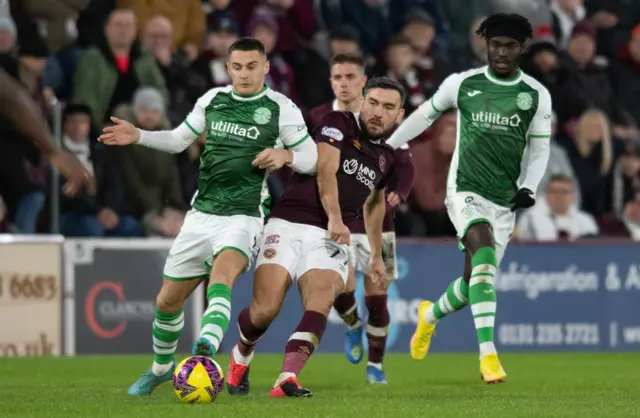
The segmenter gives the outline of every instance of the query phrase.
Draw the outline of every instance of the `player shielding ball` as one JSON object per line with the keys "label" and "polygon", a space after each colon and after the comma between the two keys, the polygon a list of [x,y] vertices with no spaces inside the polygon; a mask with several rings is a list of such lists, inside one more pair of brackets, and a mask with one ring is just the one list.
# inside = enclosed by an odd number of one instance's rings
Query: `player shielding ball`
{"label": "player shielding ball", "polygon": [[[355,297],[356,280],[354,270],[360,271],[364,276],[364,302],[368,312],[366,331],[369,349],[368,353],[367,380],[371,383],[386,383],[386,377],[382,366],[390,319],[387,303],[387,289],[374,285],[369,267],[370,248],[363,217],[359,217],[351,231],[351,244],[348,248],[350,262],[349,275],[345,291],[336,298],[334,307],[347,326],[345,346],[345,353],[349,361],[356,364],[362,360],[363,352],[363,327],[358,310]],[[358,118],[363,100],[363,89],[366,83],[365,63],[362,57],[354,55],[338,54],[330,60],[331,84],[335,97],[334,101],[318,106],[310,111],[310,128],[312,132],[321,127],[322,118],[332,111],[350,111]],[[395,152],[396,166],[395,177],[386,196],[386,210],[383,225],[382,248],[382,256],[388,278],[397,280],[396,249],[396,240],[393,207],[406,200],[412,188],[415,175],[415,169],[411,161],[411,154],[406,144]]]}
{"label": "player shielding ball", "polygon": [[175,364],[174,354],[184,325],[183,305],[186,299],[207,275],[206,261],[211,269],[207,293],[208,305],[202,320],[200,337],[194,346],[193,354],[208,356],[215,354],[228,327],[231,308],[231,290],[237,278],[250,268],[269,207],[268,176],[271,171],[288,164],[293,170],[305,173],[315,173],[317,147],[308,134],[300,110],[285,96],[270,89],[263,83],[270,67],[263,45],[254,38],[241,38],[230,47],[227,68],[232,80],[232,86],[212,89],[201,97],[182,125],[172,131],[150,132],[139,130],[129,123],[115,119],[116,126],[105,128],[100,140],[107,144],[126,145],[133,143],[173,153],[182,152],[201,134],[206,134],[206,145],[201,157],[197,191],[180,232],[173,244],[165,265],[163,285],[156,300],[157,311],[153,327],[154,362],[151,369],[144,373],[129,389],[129,395],[150,394],[156,386],[171,379]]}
{"label": "player shielding ball", "polygon": [[371,250],[371,276],[382,287],[387,285],[381,251],[382,226],[385,212],[384,190],[395,169],[394,151],[383,142],[403,116],[402,105],[406,94],[399,83],[385,76],[368,81],[364,102],[358,120],[352,112],[331,112],[323,118],[320,128],[315,131],[315,139],[318,143],[317,177],[295,174],[267,222],[261,239],[254,284],[253,305],[241,312],[238,319],[240,339],[232,351],[227,383],[230,394],[246,394],[249,390],[248,375],[255,345],[278,314],[291,283],[297,282],[305,313],[287,343],[281,372],[271,391],[272,397],[311,397],[311,392],[300,385],[297,376],[320,342],[326,327],[327,317],[337,295],[342,292],[347,279],[349,230],[357,221],[359,212],[363,209]]}
{"label": "player shielding ball", "polygon": [[416,359],[425,358],[437,322],[446,315],[470,304],[478,339],[480,355],[480,369],[483,380],[488,383],[504,382],[506,375],[498,358],[494,344],[494,328],[496,309],[496,296],[494,278],[514,227],[516,209],[532,207],[535,203],[535,191],[545,171],[549,155],[552,110],[550,94],[541,84],[521,71],[518,66],[525,41],[533,35],[531,25],[524,17],[513,14],[498,14],[487,17],[476,33],[485,38],[488,46],[488,66],[450,75],[430,100],[419,107],[399,128],[387,143],[396,148],[420,134],[446,109],[457,108],[458,128],[457,142],[448,176],[446,204],[450,218],[457,231],[461,249],[465,251],[465,276],[454,281],[435,304],[425,301],[420,303],[417,328],[411,342],[411,355]]}

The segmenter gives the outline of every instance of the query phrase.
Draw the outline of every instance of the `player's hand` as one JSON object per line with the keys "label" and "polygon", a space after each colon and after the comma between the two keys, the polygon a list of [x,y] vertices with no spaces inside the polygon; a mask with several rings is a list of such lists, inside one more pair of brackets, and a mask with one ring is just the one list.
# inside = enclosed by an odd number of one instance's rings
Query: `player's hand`
{"label": "player's hand", "polygon": [[526,188],[520,188],[516,194],[510,202],[512,204],[511,211],[515,211],[518,209],[525,209],[531,207],[535,204],[535,200],[532,191]]}
{"label": "player's hand", "polygon": [[264,150],[256,156],[256,159],[252,162],[253,166],[259,167],[261,169],[272,169],[276,170],[281,168],[284,164],[290,164],[292,161],[292,155],[291,151],[286,150],[282,149],[275,149],[269,148]]}
{"label": "player's hand", "polygon": [[392,208],[394,208],[402,202],[402,201],[401,197],[394,192],[389,192],[388,196],[387,197],[387,201]]}
{"label": "player's hand", "polygon": [[330,239],[334,241],[339,244],[349,245],[351,244],[350,237],[350,232],[348,228],[344,224],[341,220],[335,221],[330,219],[328,223],[328,231],[330,234]]}
{"label": "player's hand", "polygon": [[77,160],[75,156],[65,151],[58,150],[49,156],[49,162],[64,178],[66,182],[62,190],[64,195],[71,197],[76,195],[80,189],[84,189],[91,195],[95,194],[95,183],[93,175],[88,171],[84,165]]}
{"label": "player's hand", "polygon": [[369,265],[371,274],[372,282],[377,286],[382,289],[386,289],[389,285],[389,281],[386,273],[386,269],[384,265],[383,260],[381,256],[373,256],[370,258]]}
{"label": "player's hand", "polygon": [[102,135],[98,138],[98,142],[102,142],[107,145],[124,146],[138,142],[140,138],[140,131],[132,124],[126,121],[114,117],[110,117],[114,125],[105,127]]}

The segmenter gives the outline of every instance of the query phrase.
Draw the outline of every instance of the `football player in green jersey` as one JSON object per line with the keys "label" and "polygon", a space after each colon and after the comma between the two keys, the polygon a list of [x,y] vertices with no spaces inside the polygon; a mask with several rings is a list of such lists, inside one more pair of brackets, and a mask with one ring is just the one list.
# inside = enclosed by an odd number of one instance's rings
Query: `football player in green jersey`
{"label": "football player in green jersey", "polygon": [[488,48],[488,66],[450,75],[430,100],[419,107],[399,128],[387,143],[396,148],[420,134],[445,110],[457,109],[457,141],[448,175],[446,204],[450,218],[457,231],[461,249],[465,251],[465,276],[454,281],[436,303],[425,301],[420,304],[417,328],[411,342],[411,355],[416,359],[422,359],[426,356],[437,320],[470,304],[477,333],[480,355],[480,369],[483,380],[489,384],[506,381],[506,374],[498,359],[494,342],[494,328],[496,308],[494,277],[514,227],[516,210],[533,206],[538,185],[543,176],[548,161],[551,126],[551,99],[548,90],[531,77],[523,73],[518,66],[525,41],[533,35],[531,25],[524,17],[513,14],[495,14],[483,21],[477,33],[486,40]]}
{"label": "football player in green jersey", "polygon": [[163,286],[158,295],[156,318],[153,324],[153,344],[155,356],[152,368],[143,374],[128,390],[131,395],[149,394],[160,384],[171,379],[175,364],[174,355],[184,323],[183,305],[186,299],[201,282],[209,276],[207,295],[208,305],[201,324],[200,336],[193,349],[193,355],[214,356],[227,329],[231,310],[231,290],[237,278],[250,267],[269,207],[267,178],[271,171],[287,165],[299,173],[314,174],[318,148],[308,134],[301,112],[287,97],[271,90],[264,84],[269,65],[263,45],[254,38],[241,38],[230,47],[227,67],[233,86],[212,89],[201,97],[182,125],[171,131],[151,132],[143,131],[126,122],[113,118],[114,126],[105,128],[100,140],[108,145],[128,145],[133,143],[173,153],[181,152],[199,136],[206,134],[206,143],[201,158],[197,192],[192,201],[192,209],[187,215],[179,235],[174,242],[165,265]]}

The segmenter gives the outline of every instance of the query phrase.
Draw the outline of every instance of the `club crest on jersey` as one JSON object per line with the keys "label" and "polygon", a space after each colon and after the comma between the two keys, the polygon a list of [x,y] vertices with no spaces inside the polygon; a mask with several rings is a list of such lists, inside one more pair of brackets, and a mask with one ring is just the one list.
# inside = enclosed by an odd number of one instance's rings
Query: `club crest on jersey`
{"label": "club crest on jersey", "polygon": [[522,92],[517,95],[516,102],[517,105],[520,109],[525,111],[531,109],[531,108],[533,104],[533,100],[532,96],[528,93],[524,92]]}
{"label": "club crest on jersey", "polygon": [[337,141],[341,141],[344,137],[343,133],[339,130],[335,128],[326,126],[321,129],[321,134]]}
{"label": "club crest on jersey", "polygon": [[386,162],[385,158],[383,154],[381,154],[379,158],[379,165],[381,172],[383,172],[384,174]]}
{"label": "club crest on jersey", "polygon": [[272,115],[271,111],[267,108],[263,107],[256,109],[253,115],[253,118],[256,123],[262,125],[267,124],[271,119]]}

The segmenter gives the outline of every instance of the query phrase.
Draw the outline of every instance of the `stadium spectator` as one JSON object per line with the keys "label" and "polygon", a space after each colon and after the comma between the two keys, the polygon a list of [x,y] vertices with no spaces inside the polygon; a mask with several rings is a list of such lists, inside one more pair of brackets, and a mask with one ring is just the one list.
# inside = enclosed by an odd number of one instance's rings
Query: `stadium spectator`
{"label": "stadium spectator", "polygon": [[360,40],[360,36],[358,32],[354,27],[347,25],[342,25],[331,31],[329,37],[329,44],[330,56],[334,56],[338,54],[361,55],[362,53],[359,44]]}
{"label": "stadium spectator", "polygon": [[561,125],[571,134],[572,122],[590,107],[602,109],[613,124],[613,132],[616,137],[625,138],[635,135],[632,118],[622,106],[616,97],[608,78],[606,59],[595,56],[595,43],[596,29],[590,21],[582,21],[575,25],[568,47],[567,54],[563,54],[561,61],[564,74],[560,83],[560,89],[554,99],[554,105]]}
{"label": "stadium spectator", "polygon": [[544,196],[535,206],[525,211],[518,221],[518,239],[525,241],[562,241],[566,240],[573,241],[580,238],[591,236],[597,236],[599,232],[597,224],[591,215],[578,209],[575,203],[576,197],[573,179],[560,175],[554,175],[548,182]]}
{"label": "stadium spectator", "polygon": [[77,37],[78,33],[76,22],[80,12],[86,8],[89,4],[91,0],[74,0],[72,1],[64,0],[31,1],[25,0],[25,11],[33,18],[37,21],[40,34],[46,41],[49,50],[55,52],[66,47],[71,45]]}
{"label": "stadium spectator", "polygon": [[202,7],[203,11],[206,15],[206,19],[226,17],[232,17],[234,6],[234,0],[202,0]]}
{"label": "stadium spectator", "polygon": [[139,34],[143,32],[147,22],[153,17],[158,15],[166,17],[171,21],[173,30],[173,47],[183,50],[190,59],[195,59],[198,55],[203,43],[205,31],[205,16],[202,9],[201,0],[183,0],[179,1],[171,0],[156,0],[152,1],[144,0],[117,0],[117,7],[123,9],[130,9],[134,12],[137,20]]}
{"label": "stadium spectator", "polygon": [[445,206],[446,186],[446,181],[451,160],[456,142],[456,114],[451,112],[443,115],[437,120],[432,128],[419,137],[409,143],[416,172],[414,187],[410,199],[412,214],[397,213],[397,229],[399,234],[409,232],[413,235],[442,236],[455,236],[455,230],[449,219]]}
{"label": "stadium spectator", "polygon": [[526,17],[534,28],[543,25],[551,25],[552,21],[551,12],[548,4],[548,0],[489,0],[490,6],[489,14],[498,13],[515,13]]}
{"label": "stadium spectator", "polygon": [[192,108],[193,104],[188,95],[188,87],[191,80],[189,68],[189,59],[183,51],[176,51],[172,45],[172,30],[171,21],[162,16],[155,16],[148,20],[141,37],[142,46],[152,53],[163,76],[169,93],[168,116],[173,127],[179,125]]}
{"label": "stadium spectator", "polygon": [[[137,146],[117,147],[118,160],[125,188],[125,199],[131,205],[132,213],[138,218],[142,219],[144,229],[147,235],[176,236],[180,229],[186,208],[180,188],[180,179],[175,156],[167,153],[144,147]],[[122,106],[116,111],[120,119],[128,120],[141,129],[148,130],[169,130],[169,123],[164,114],[165,107],[161,93],[157,90],[152,88],[142,88],[135,93],[132,106]]]}
{"label": "stadium spectator", "polygon": [[236,22],[229,18],[224,17],[220,18],[214,17],[214,21],[209,22],[208,45],[208,49],[202,52],[200,56],[192,63],[191,67],[194,79],[190,84],[190,92],[189,96],[194,103],[202,94],[202,92],[214,87],[230,85],[231,80],[226,69],[226,61],[228,48],[238,39],[238,30]]}
{"label": "stadium spectator", "polygon": [[449,64],[443,55],[433,47],[432,43],[435,37],[436,31],[434,18],[424,11],[416,11],[406,16],[404,20],[404,25],[402,29],[402,33],[409,41],[415,52],[414,63],[418,73],[419,82],[426,96],[429,97],[434,94],[438,87],[450,72]]}
{"label": "stadium spectator", "polygon": [[640,235],[636,235],[640,230],[640,218],[638,210],[638,206],[640,206],[640,145],[630,142],[625,149],[614,170],[613,191],[613,209],[616,214],[626,225],[631,235],[640,240]]}
{"label": "stadium spectator", "polygon": [[133,237],[142,235],[141,223],[130,215],[125,214],[125,205],[120,174],[115,163],[112,159],[113,151],[98,143],[93,146],[90,135],[91,125],[91,109],[85,105],[70,104],[65,108],[63,116],[63,147],[70,152],[95,176],[97,185],[97,193],[93,196],[88,195],[84,191],[74,197],[60,196],[60,232],[66,236],[89,237],[116,236],[121,237]]}
{"label": "stadium spectator", "polygon": [[563,140],[562,144],[566,150],[579,183],[582,197],[582,209],[596,217],[596,218],[610,210],[611,197],[611,174],[616,155],[619,150],[618,141],[612,140],[609,122],[605,113],[591,108],[581,116],[575,127],[575,133],[571,140]]}
{"label": "stadium spectator", "polygon": [[598,44],[598,52],[605,55],[610,58],[614,58],[619,47],[627,41],[630,32],[640,21],[640,5],[637,1],[619,0],[590,0],[585,3],[587,10],[587,16],[595,25],[598,29],[597,46]]}
{"label": "stadium spectator", "polygon": [[269,13],[262,10],[258,9],[247,25],[247,33],[252,37],[256,38],[264,45],[270,64],[270,69],[265,80],[266,83],[272,90],[277,91],[285,95],[295,102],[298,102],[297,92],[295,90],[295,79],[292,67],[285,61],[280,53],[275,50],[279,31],[278,24],[274,17]]}
{"label": "stadium spectator", "polygon": [[[444,13],[449,30],[448,54],[452,63],[457,61],[456,58],[461,54],[466,54],[471,47],[469,32],[473,34],[483,19],[479,18],[486,16],[489,12],[490,7],[489,0],[449,0],[440,3]],[[470,32],[470,27],[475,29]],[[456,71],[461,70],[456,66]],[[472,67],[462,68],[467,69]]]}
{"label": "stadium spectator", "polygon": [[390,39],[384,54],[384,61],[380,63],[377,73],[380,75],[385,75],[397,80],[403,85],[408,94],[405,103],[405,111],[408,115],[428,98],[428,97],[420,78],[420,74],[415,64],[416,60],[416,54],[409,41],[404,35],[397,35]]}
{"label": "stadium spectator", "polygon": [[636,126],[640,125],[640,102],[638,99],[640,96],[640,23],[633,30],[629,41],[620,47],[618,54],[618,59],[612,64],[612,74],[611,81],[614,87],[616,96],[624,107],[629,111],[634,120]]}
{"label": "stadium spectator", "polygon": [[74,102],[87,104],[91,109],[95,127],[101,127],[103,123],[108,122],[113,110],[119,105],[130,102],[136,89],[146,86],[153,87],[159,90],[166,101],[168,95],[164,79],[152,55],[141,48],[140,44],[135,39],[135,16],[131,10],[123,9],[115,9],[111,13],[105,28],[106,41],[96,46],[88,48],[83,54],[76,69],[74,91]]}
{"label": "stadium spectator", "polygon": [[453,70],[457,72],[465,71],[471,68],[475,68],[487,65],[487,41],[475,33],[483,20],[485,20],[486,16],[480,16],[472,22],[468,32],[467,41],[464,47],[454,54],[451,54],[451,62]]}
{"label": "stadium spectator", "polygon": [[534,37],[527,46],[527,52],[523,59],[522,66],[523,70],[528,74],[544,85],[549,91],[553,99],[558,97],[558,90],[560,83],[562,72],[560,68],[557,46],[550,27],[543,26],[534,33]]}
{"label": "stadium spectator", "polygon": [[581,200],[581,195],[578,181],[576,177],[565,149],[558,144],[556,140],[557,130],[557,119],[555,113],[552,116],[552,137],[550,143],[550,154],[545,173],[539,184],[538,190],[535,193],[540,196],[544,195],[549,180],[554,176],[562,176],[571,179],[574,184],[574,190],[576,197],[576,205],[580,208]]}
{"label": "stadium spectator", "polygon": [[567,46],[572,33],[573,28],[577,22],[584,20],[586,17],[587,12],[584,4],[584,0],[552,0],[550,6],[552,14],[552,21],[553,35],[558,42],[561,48],[565,49]]}

